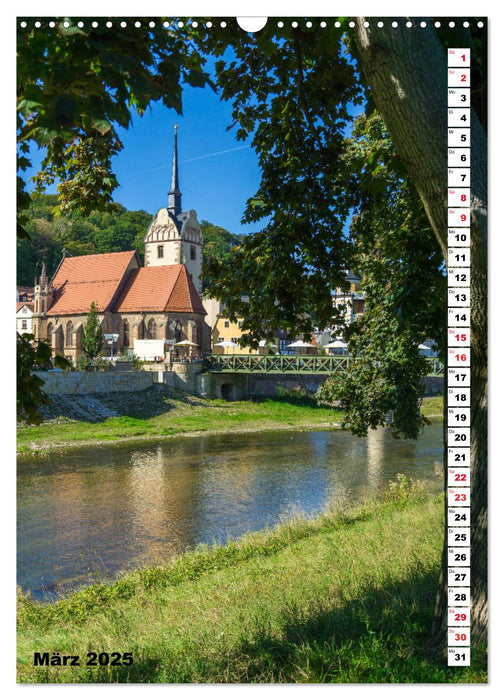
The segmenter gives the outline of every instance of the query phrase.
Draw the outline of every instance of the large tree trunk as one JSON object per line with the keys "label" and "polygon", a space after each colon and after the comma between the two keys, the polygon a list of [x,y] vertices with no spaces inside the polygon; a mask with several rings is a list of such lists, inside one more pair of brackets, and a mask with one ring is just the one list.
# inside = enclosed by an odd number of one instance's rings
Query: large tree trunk
{"label": "large tree trunk", "polygon": [[[405,18],[398,19],[398,28],[390,28],[391,18],[387,18],[388,27],[378,28],[375,21],[367,17],[370,27],[364,27],[364,17],[357,20],[355,37],[363,69],[377,106],[387,126],[397,151],[418,191],[435,234],[445,256],[447,248],[447,67],[446,52],[440,43],[429,18],[425,28],[418,27],[420,19],[414,19],[414,28],[405,28]],[[485,644],[487,637],[487,210],[487,137],[473,109],[471,115],[471,569],[472,641]],[[434,627],[440,641],[446,629],[446,548],[445,544]]]}

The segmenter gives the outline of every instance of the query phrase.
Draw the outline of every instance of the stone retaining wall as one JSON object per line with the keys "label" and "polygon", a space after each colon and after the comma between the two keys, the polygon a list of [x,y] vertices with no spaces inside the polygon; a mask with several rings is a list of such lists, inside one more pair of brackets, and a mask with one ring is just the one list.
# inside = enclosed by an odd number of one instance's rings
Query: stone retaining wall
{"label": "stone retaining wall", "polygon": [[44,380],[43,391],[48,394],[77,395],[85,395],[99,393],[140,391],[150,387],[159,381],[158,372],[68,372],[64,371],[60,372],[42,371],[34,373]]}
{"label": "stone retaining wall", "polygon": [[[230,400],[242,400],[252,398],[277,397],[283,393],[304,393],[310,395],[314,395],[320,385],[328,379],[328,374],[304,374],[230,373],[210,373],[198,376],[195,391],[199,395],[211,398],[224,398]],[[425,377],[425,396],[434,396],[442,394],[444,382],[443,376],[437,377]]]}
{"label": "stone retaining wall", "polygon": [[[313,395],[317,389],[327,378],[327,374],[291,374],[201,373],[201,363],[174,363],[169,371],[161,369],[154,371],[70,372],[35,372],[45,383],[43,389],[47,394],[76,395],[86,395],[100,393],[141,391],[152,386],[161,384],[170,392],[182,391],[189,394],[212,398],[224,398],[230,400],[242,400],[254,397],[260,398],[277,396],[284,392],[288,393],[297,392]],[[425,396],[432,396],[442,394],[444,381],[442,377],[425,377],[426,388]]]}

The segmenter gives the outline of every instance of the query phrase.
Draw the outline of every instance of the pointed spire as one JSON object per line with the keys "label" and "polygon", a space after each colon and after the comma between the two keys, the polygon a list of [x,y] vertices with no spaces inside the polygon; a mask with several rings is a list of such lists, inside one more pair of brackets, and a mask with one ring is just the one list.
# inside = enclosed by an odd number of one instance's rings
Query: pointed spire
{"label": "pointed spire", "polygon": [[168,194],[168,211],[176,217],[182,212],[181,201],[181,193],[179,188],[178,165],[177,136],[177,126],[175,126],[174,141],[174,148],[172,172],[172,180],[170,192]]}
{"label": "pointed spire", "polygon": [[46,264],[43,261],[42,266],[40,278],[40,285],[47,285],[48,281],[47,276]]}

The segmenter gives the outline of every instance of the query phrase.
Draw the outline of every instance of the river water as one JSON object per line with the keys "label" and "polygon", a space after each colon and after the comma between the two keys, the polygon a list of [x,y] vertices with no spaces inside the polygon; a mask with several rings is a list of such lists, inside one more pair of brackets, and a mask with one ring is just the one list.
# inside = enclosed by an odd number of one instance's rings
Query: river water
{"label": "river water", "polygon": [[18,465],[18,584],[37,599],[52,598],[96,581],[108,580],[133,567],[164,562],[173,555],[202,543],[225,542],[246,532],[274,525],[282,518],[301,512],[309,516],[324,510],[329,504],[343,504],[382,492],[399,472],[416,479],[441,482],[434,466],[442,461],[442,424],[440,420],[427,427],[418,441],[395,441],[387,428],[371,431],[367,438],[358,438],[342,431],[269,432],[173,439],[160,442],[119,444],[72,450],[43,457],[21,458]]}

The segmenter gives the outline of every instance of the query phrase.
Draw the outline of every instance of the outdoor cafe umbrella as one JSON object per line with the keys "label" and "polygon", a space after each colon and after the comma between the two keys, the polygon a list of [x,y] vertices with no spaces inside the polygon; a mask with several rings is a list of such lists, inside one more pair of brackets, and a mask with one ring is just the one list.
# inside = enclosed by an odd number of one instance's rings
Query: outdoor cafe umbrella
{"label": "outdoor cafe umbrella", "polygon": [[185,340],[174,343],[174,347],[185,348],[189,348],[189,349],[193,348],[198,347],[198,344],[188,340]]}
{"label": "outdoor cafe umbrella", "polygon": [[240,347],[239,346],[239,345],[233,341],[227,340],[226,340],[215,344],[216,347],[229,348],[233,348],[232,354],[234,354],[234,348]]}
{"label": "outdoor cafe umbrella", "polygon": [[342,340],[338,339],[337,339],[324,346],[324,348],[345,348],[347,347],[347,343]]}
{"label": "outdoor cafe umbrella", "polygon": [[305,341],[299,340],[287,345],[287,347],[300,348],[314,348],[313,344],[304,342]]}
{"label": "outdoor cafe umbrella", "polygon": [[315,347],[313,344],[304,342],[305,341],[299,340],[287,345],[287,347],[292,348],[296,348],[300,350],[304,348],[308,349],[309,348],[313,350]]}
{"label": "outdoor cafe umbrella", "polygon": [[418,349],[421,350],[430,350],[432,349],[428,346],[422,343],[418,344]]}

